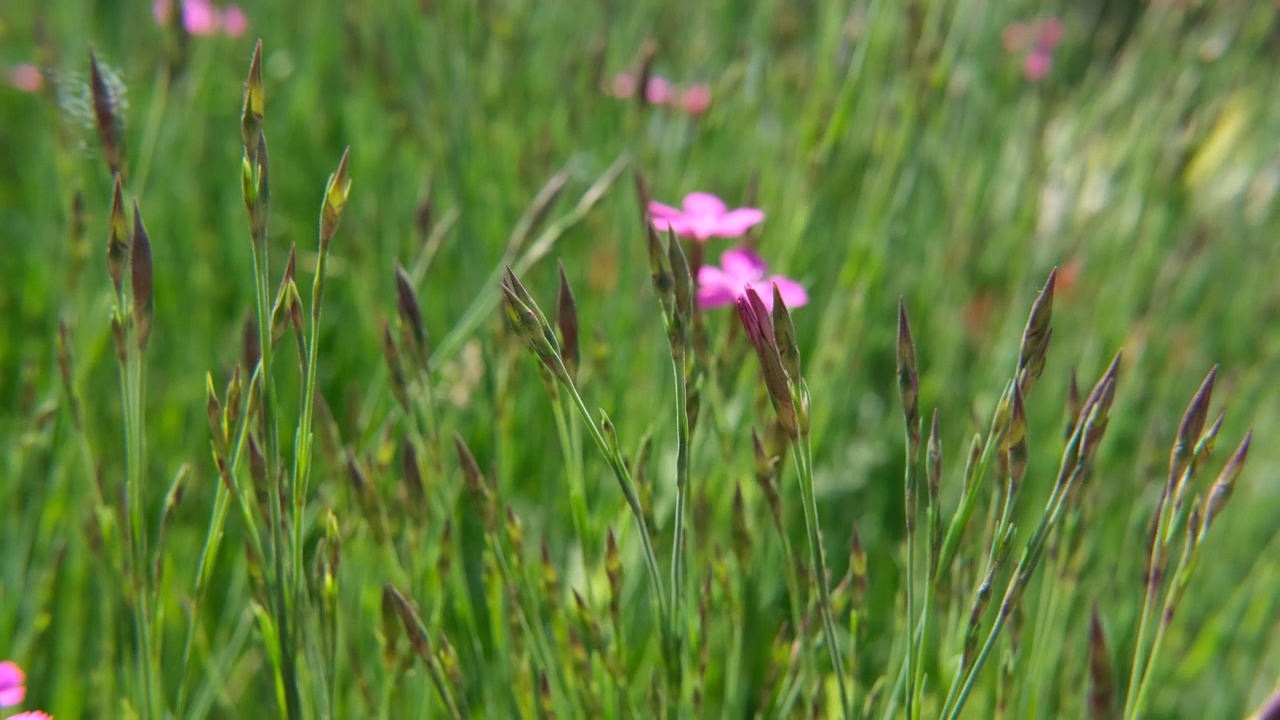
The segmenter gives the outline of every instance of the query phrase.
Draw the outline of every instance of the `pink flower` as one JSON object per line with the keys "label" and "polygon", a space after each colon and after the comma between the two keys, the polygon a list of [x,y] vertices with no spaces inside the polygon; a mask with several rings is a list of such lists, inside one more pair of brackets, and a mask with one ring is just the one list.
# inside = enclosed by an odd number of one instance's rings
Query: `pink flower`
{"label": "pink flower", "polygon": [[645,98],[648,103],[654,105],[659,105],[668,103],[672,101],[676,98],[676,91],[671,82],[662,77],[654,76],[649,79],[645,87]]}
{"label": "pink flower", "polygon": [[[209,0],[180,0],[183,26],[188,34],[200,36],[213,35],[220,31],[231,37],[239,37],[247,30],[247,18],[239,6],[231,5],[224,11],[212,5]],[[153,14],[157,22],[163,25],[170,21],[174,0],[156,0],[153,4]]]}
{"label": "pink flower", "polygon": [[701,308],[710,308],[731,304],[745,296],[747,288],[758,285],[767,288],[760,296],[767,310],[772,311],[773,301],[772,287],[776,285],[786,306],[790,308],[806,305],[809,299],[806,291],[798,282],[779,275],[767,275],[767,266],[759,256],[749,249],[742,247],[726,251],[721,256],[722,267],[703,265],[698,272],[698,286],[697,298]]}
{"label": "pink flower", "polygon": [[704,84],[698,84],[689,87],[682,92],[681,99],[682,110],[690,114],[699,114],[707,110],[709,106],[711,98],[710,89],[708,85]]}
{"label": "pink flower", "polygon": [[713,237],[738,237],[765,218],[761,210],[753,208],[741,208],[730,211],[720,199],[708,193],[694,192],[685,196],[682,210],[652,201],[648,207],[655,228],[660,231],[671,230],[680,235],[692,237],[700,241]]}
{"label": "pink flower", "polygon": [[10,716],[7,720],[53,720],[51,716],[41,711],[27,711]]}
{"label": "pink flower", "polygon": [[33,64],[23,63],[11,67],[9,74],[9,80],[14,87],[24,92],[33,93],[39,90],[43,84],[43,74]]}
{"label": "pink flower", "polygon": [[242,10],[237,5],[230,5],[223,11],[223,26],[225,34],[233,38],[239,37],[245,33],[248,24],[247,18]]}
{"label": "pink flower", "polygon": [[7,707],[16,705],[22,702],[25,696],[25,675],[19,666],[11,661],[0,662],[0,707]]}
{"label": "pink flower", "polygon": [[1043,78],[1051,68],[1053,51],[1060,42],[1063,34],[1063,23],[1055,17],[1028,23],[1014,22],[1007,26],[1002,35],[1002,41],[1007,53],[1027,53],[1023,63],[1023,75],[1030,81],[1035,82]]}
{"label": "pink flower", "polygon": [[1033,82],[1041,80],[1048,72],[1051,66],[1051,52],[1038,48],[1027,55],[1023,67],[1023,74],[1026,79]]}

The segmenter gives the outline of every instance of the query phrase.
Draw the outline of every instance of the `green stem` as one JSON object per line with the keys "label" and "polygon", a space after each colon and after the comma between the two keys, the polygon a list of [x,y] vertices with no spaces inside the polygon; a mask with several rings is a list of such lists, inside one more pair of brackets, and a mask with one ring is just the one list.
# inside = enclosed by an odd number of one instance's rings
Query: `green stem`
{"label": "green stem", "polygon": [[840,694],[842,708],[849,707],[849,697],[843,663],[840,653],[837,633],[832,612],[832,602],[826,570],[825,554],[822,546],[812,470],[812,452],[809,437],[806,432],[800,439],[793,440],[795,463],[799,474],[812,560],[820,597],[819,608],[823,621],[825,637]]}
{"label": "green stem", "polygon": [[675,527],[672,554],[671,581],[672,585],[670,604],[675,635],[674,640],[679,643],[675,668],[683,686],[683,673],[677,672],[685,666],[685,635],[687,631],[684,608],[684,586],[687,574],[686,537],[690,434],[687,401],[686,353],[682,344],[672,348],[672,359],[676,396],[676,418],[678,446],[676,464],[676,490]]}
{"label": "green stem", "polygon": [[[906,541],[906,624],[909,633],[914,628],[915,582],[915,497],[914,490],[918,480],[918,465],[911,456],[910,448],[911,440],[908,436],[906,477],[905,508],[907,526]],[[908,637],[905,658],[905,669],[907,680],[905,687],[906,692],[905,703],[907,720],[913,720],[915,716],[916,673],[914,668],[917,663],[915,642]]]}
{"label": "green stem", "polygon": [[299,603],[305,584],[302,553],[303,541],[303,519],[311,471],[315,382],[316,370],[318,362],[319,327],[328,253],[322,243],[313,283],[311,318],[311,333],[308,342],[308,352],[305,389],[295,444],[292,499],[294,519],[293,554],[292,560],[294,577],[293,598],[295,604]]}
{"label": "green stem", "polygon": [[[629,471],[616,451],[610,449],[575,386],[571,383],[564,383],[586,426],[599,451],[605,456],[621,487],[625,498],[639,528],[646,565],[666,642],[669,650],[672,633],[669,610],[664,597],[662,580],[652,542],[652,537],[644,517],[644,512]],[[561,366],[562,375],[567,378],[567,374]]]}
{"label": "green stem", "polygon": [[1170,520],[1170,505],[1167,491],[1162,493],[1159,505],[1156,533],[1152,540],[1150,561],[1144,602],[1135,646],[1131,671],[1124,709],[1123,717],[1127,720],[1140,717],[1140,707],[1136,705],[1138,688],[1145,673],[1147,660],[1146,655],[1147,636],[1155,603],[1155,597],[1160,579],[1162,564],[1161,550],[1166,527]]}

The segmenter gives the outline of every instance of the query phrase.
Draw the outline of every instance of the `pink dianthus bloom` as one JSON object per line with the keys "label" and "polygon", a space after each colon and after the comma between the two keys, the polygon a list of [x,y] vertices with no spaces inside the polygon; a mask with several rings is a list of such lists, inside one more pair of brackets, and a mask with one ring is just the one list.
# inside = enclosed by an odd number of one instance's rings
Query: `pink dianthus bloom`
{"label": "pink dianthus bloom", "polygon": [[53,720],[51,716],[46,713],[36,710],[38,711],[28,711],[16,714],[9,717],[8,720]]}
{"label": "pink dianthus bloom", "polygon": [[[698,285],[697,298],[701,308],[711,308],[732,304],[745,295],[747,287],[755,285],[771,288],[775,285],[788,308],[806,305],[809,299],[805,289],[797,281],[778,275],[767,275],[768,269],[764,261],[756,253],[746,248],[735,248],[721,254],[721,267],[703,265],[698,272]],[[772,311],[773,294],[771,289],[761,294],[761,298],[767,310]]]}
{"label": "pink dianthus bloom", "polygon": [[8,707],[16,705],[22,702],[25,696],[25,675],[19,666],[11,661],[0,662],[0,707]]}
{"label": "pink dianthus bloom", "polygon": [[656,202],[650,202],[648,209],[654,226],[659,231],[671,230],[677,234],[703,241],[711,237],[738,237],[764,219],[764,212],[755,208],[742,208],[728,210],[723,201],[709,193],[693,192],[684,197],[682,210]]}

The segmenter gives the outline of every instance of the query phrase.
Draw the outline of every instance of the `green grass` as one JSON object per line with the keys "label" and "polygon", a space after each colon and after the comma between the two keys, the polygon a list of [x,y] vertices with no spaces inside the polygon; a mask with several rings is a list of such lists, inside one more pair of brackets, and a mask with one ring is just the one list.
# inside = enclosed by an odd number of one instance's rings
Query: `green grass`
{"label": "green grass", "polygon": [[[978,584],[994,563],[991,604],[976,627],[964,717],[1120,717],[1159,625],[1164,586],[1142,631],[1147,545],[1185,409],[1212,366],[1219,366],[1205,427],[1226,409],[1213,452],[1166,523],[1178,530],[1250,428],[1254,444],[1227,507],[1192,553],[1198,562],[1150,667],[1146,717],[1243,717],[1275,689],[1280,673],[1280,537],[1276,530],[1280,351],[1276,187],[1278,9],[1272,3],[790,2],[528,2],[254,3],[246,37],[183,37],[154,23],[148,4],[54,0],[10,6],[0,17],[0,66],[32,61],[46,71],[40,94],[0,86],[0,458],[0,655],[28,671],[28,703],[59,717],[433,717],[584,716],[773,717],[810,708],[837,718],[842,697],[825,637],[834,630],[856,716],[940,717],[957,676]],[[733,308],[705,311],[707,354],[673,362],[670,301],[656,298],[633,172],[662,203],[701,189],[767,213],[750,237],[773,270],[804,282],[812,302],[791,312],[803,369],[787,391],[809,399],[809,432],[792,443],[779,431],[754,353]],[[121,369],[110,323],[118,301],[106,263],[113,181],[89,102],[89,49],[123,89],[124,207],[136,199],[152,246],[155,312],[148,346]],[[500,273],[508,264],[553,326],[560,260],[577,303],[582,353],[571,388],[553,376],[563,337],[538,361],[508,321]],[[1051,533],[1036,537],[1068,440],[1071,371],[1085,396],[1122,349],[1107,425]],[[241,183],[243,90],[256,36],[263,39],[264,134],[270,149],[270,211],[259,278]],[[246,322],[270,312],[292,244],[309,379],[295,330],[287,327],[265,374],[278,444],[255,418],[240,443],[256,359],[245,360]],[[710,82],[713,103],[701,117],[609,97],[601,87],[636,63],[648,38],[657,40],[653,71],[678,83]],[[914,339],[921,442],[916,535],[907,543],[896,305],[902,297]],[[1030,84],[1000,38],[1008,22],[1057,14],[1066,30],[1046,80]],[[1030,309],[1052,268],[1059,267],[1043,373],[1016,403],[1011,386]],[[221,405],[238,362],[242,398],[223,453],[237,497],[227,491],[211,452],[206,373]],[[351,190],[326,256],[316,240],[326,183],[349,145]],[[397,262],[416,294],[431,355],[424,372],[397,304]],[[1026,416],[1026,473],[1006,511],[1008,418]],[[678,464],[687,462],[685,553],[674,569]],[[973,512],[939,570],[929,551],[968,504]],[[1037,565],[1006,620],[995,620],[1016,565]],[[809,542],[819,525],[833,598],[822,603]],[[988,448],[985,478],[966,489],[965,464],[975,433]],[[928,488],[934,407],[942,458],[936,507]],[[655,568],[619,482],[635,485]],[[196,574],[215,516],[226,525],[204,575]],[[314,380],[313,439],[295,433],[306,411],[307,379]],[[1185,541],[1179,533],[1161,550],[1171,580]],[[324,258],[323,304],[313,326],[313,281]],[[1091,608],[1106,639],[1090,664]],[[909,638],[924,615],[929,627],[907,664]],[[694,414],[684,457],[678,406]],[[1007,529],[1010,554],[999,563],[991,546]],[[757,462],[752,430],[778,463]],[[258,479],[247,437],[268,457]],[[143,501],[124,523],[126,486]],[[707,262],[734,243],[709,240]],[[60,372],[61,346],[69,353],[69,389]],[[769,489],[781,494],[780,536]],[[682,364],[694,382],[678,400]],[[1106,712],[1088,709],[1111,686]],[[855,525],[864,556],[848,550]]]}

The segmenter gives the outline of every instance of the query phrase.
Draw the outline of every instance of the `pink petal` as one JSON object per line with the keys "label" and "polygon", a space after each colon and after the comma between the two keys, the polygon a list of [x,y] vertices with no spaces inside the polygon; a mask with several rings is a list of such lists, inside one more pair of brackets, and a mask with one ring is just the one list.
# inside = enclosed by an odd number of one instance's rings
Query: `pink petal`
{"label": "pink petal", "polygon": [[646,85],[645,90],[646,101],[653,105],[665,104],[671,101],[675,96],[675,92],[671,82],[661,77],[651,77]]}
{"label": "pink petal", "polygon": [[237,5],[230,5],[223,11],[223,28],[226,35],[234,38],[242,36],[247,29],[247,18],[242,10]]}
{"label": "pink petal", "polygon": [[699,84],[690,87],[685,90],[681,97],[681,104],[684,111],[690,114],[699,114],[707,110],[711,101],[710,88],[705,84]]}
{"label": "pink petal", "polygon": [[709,234],[721,237],[738,237],[742,235],[753,226],[761,222],[764,218],[764,213],[760,210],[753,208],[739,208],[724,214],[715,221],[713,230]]}
{"label": "pink petal", "polygon": [[708,193],[695,192],[686,195],[683,201],[683,207],[686,213],[691,215],[716,216],[724,214],[727,208],[722,200],[715,196]]}
{"label": "pink petal", "polygon": [[30,711],[19,713],[10,717],[8,720],[52,720],[52,717],[42,711]]}
{"label": "pink petal", "polygon": [[[777,286],[785,305],[789,308],[799,307],[807,304],[809,300],[807,292],[797,281],[781,276],[776,275],[768,278],[767,282]],[[772,301],[772,292],[769,292],[770,304]]]}
{"label": "pink petal", "polygon": [[1051,64],[1051,56],[1049,51],[1037,48],[1028,55],[1024,63],[1023,72],[1026,79],[1033,82],[1038,81],[1044,77],[1049,71]]}
{"label": "pink petal", "polygon": [[11,661],[0,662],[0,707],[4,707],[16,705],[22,702],[25,696],[25,675],[19,666]]}
{"label": "pink petal", "polygon": [[660,218],[656,217],[652,218],[653,227],[660,232],[666,232],[669,230],[681,236],[696,236],[696,226],[683,216],[676,216],[669,218]]}
{"label": "pink petal", "polygon": [[675,208],[655,201],[651,201],[648,206],[648,210],[652,217],[657,218],[669,219],[682,216],[684,212]]}
{"label": "pink petal", "polygon": [[767,267],[763,259],[749,248],[739,247],[724,252],[721,256],[721,260],[724,272],[738,281],[742,285],[756,282],[764,277]]}
{"label": "pink petal", "polygon": [[220,16],[207,0],[183,0],[183,24],[189,34],[196,35],[210,35],[217,31],[220,23]]}
{"label": "pink petal", "polygon": [[697,299],[701,308],[709,308],[721,306],[733,303],[743,292],[745,285],[740,279],[731,275],[718,267],[704,265],[699,270],[697,279],[698,283]]}

